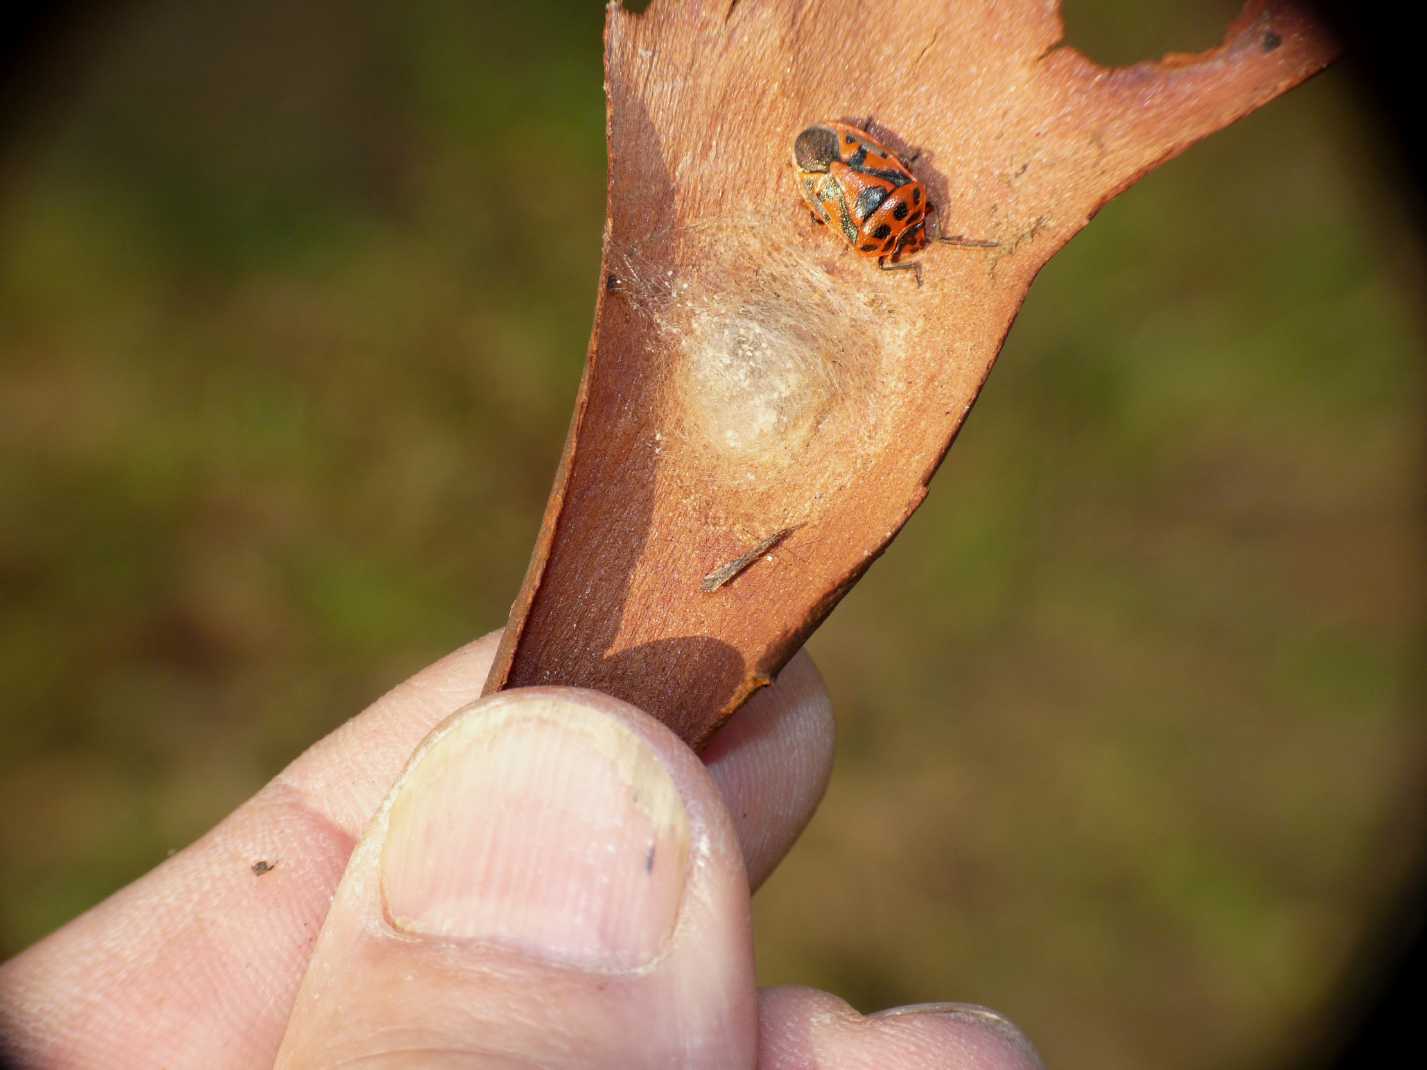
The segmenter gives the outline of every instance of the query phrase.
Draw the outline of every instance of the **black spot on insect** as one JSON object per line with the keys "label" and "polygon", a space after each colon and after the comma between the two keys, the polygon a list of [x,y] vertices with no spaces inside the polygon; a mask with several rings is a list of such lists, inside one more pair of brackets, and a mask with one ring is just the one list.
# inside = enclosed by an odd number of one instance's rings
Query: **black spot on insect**
{"label": "black spot on insect", "polygon": [[1272,30],[1266,32],[1262,40],[1262,49],[1264,53],[1272,52],[1282,45],[1282,40],[1281,36]]}
{"label": "black spot on insect", "polygon": [[856,200],[855,209],[856,214],[859,219],[865,219],[880,207],[888,195],[886,190],[879,187],[869,186],[860,192]]}
{"label": "black spot on insect", "polygon": [[920,204],[922,197],[921,189],[915,186],[912,190],[912,201],[914,205]]}
{"label": "black spot on insect", "polygon": [[893,211],[894,218],[900,221],[906,219],[909,213],[908,205],[903,201],[899,201]]}
{"label": "black spot on insect", "polygon": [[862,170],[865,164],[868,154],[867,146],[863,145],[858,147],[856,152],[846,158],[845,162],[847,166],[855,170]]}
{"label": "black spot on insect", "polygon": [[834,131],[826,127],[814,126],[806,129],[798,135],[794,145],[794,157],[800,169],[807,171],[826,172],[830,163],[839,157],[838,138]]}
{"label": "black spot on insect", "polygon": [[872,236],[878,239],[884,239],[891,233],[891,229],[890,225],[884,223],[876,228],[872,233]]}
{"label": "black spot on insect", "polygon": [[884,253],[892,251],[898,240],[894,237],[890,237],[882,244],[882,250]]}
{"label": "black spot on insect", "polygon": [[861,252],[872,252],[877,250],[878,246],[874,243],[864,243],[858,247]]}

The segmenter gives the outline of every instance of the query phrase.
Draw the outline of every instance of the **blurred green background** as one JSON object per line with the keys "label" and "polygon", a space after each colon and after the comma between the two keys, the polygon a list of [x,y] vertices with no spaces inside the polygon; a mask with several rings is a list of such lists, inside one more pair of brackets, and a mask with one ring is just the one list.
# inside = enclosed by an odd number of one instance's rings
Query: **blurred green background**
{"label": "blurred green background", "polygon": [[[840,760],[827,801],[802,844],[756,900],[762,980],[829,986],[864,1010],[943,997],[988,1003],[1022,1023],[1053,1067],[1257,1068],[1300,1064],[1331,1031],[1347,965],[1377,915],[1422,858],[1426,743],[1415,691],[1422,628],[1422,269],[1381,134],[1343,71],[1332,71],[1174,162],[1108,207],[1043,273],[926,507],[811,643],[839,708]],[[531,0],[511,4],[155,1],[119,7],[79,30],[9,117],[0,169],[0,813],[0,952],[13,953],[195,838],[311,742],[439,654],[501,623],[524,570],[577,386],[597,282],[604,176],[599,4]],[[1070,8],[1070,40],[1106,63],[1214,42],[1231,6],[1152,12],[1125,0]],[[506,241],[510,215],[531,240]]]}

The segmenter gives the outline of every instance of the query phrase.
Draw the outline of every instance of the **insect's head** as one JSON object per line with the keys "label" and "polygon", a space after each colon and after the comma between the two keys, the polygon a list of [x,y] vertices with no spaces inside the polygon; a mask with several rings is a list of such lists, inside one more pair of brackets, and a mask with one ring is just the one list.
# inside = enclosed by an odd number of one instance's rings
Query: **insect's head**
{"label": "insect's head", "polygon": [[825,126],[812,126],[800,133],[794,142],[794,157],[796,164],[801,170],[813,172],[828,172],[830,163],[839,157],[838,137],[835,131]]}

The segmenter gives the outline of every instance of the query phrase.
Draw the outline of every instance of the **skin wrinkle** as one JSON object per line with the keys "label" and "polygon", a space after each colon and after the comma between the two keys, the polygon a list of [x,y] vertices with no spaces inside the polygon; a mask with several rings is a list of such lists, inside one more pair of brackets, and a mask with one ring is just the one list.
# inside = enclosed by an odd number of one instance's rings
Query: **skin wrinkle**
{"label": "skin wrinkle", "polygon": [[[447,1023],[451,1038],[449,1043],[434,1042],[429,1033],[421,1033],[417,1038],[403,1038],[410,1030],[404,1025],[391,1024],[372,1033],[368,1039],[376,1044],[376,1050],[338,1059],[329,1065],[336,1067],[382,1064],[394,1058],[456,1057],[481,1060],[478,1065],[517,1068],[536,1067],[541,1064],[508,1050],[509,1040],[538,1031],[549,1033],[549,1023],[535,1020],[531,1005],[512,1000],[476,1008],[455,1008],[466,1013],[464,1019]],[[506,1044],[492,1044],[485,1039],[505,1029]],[[410,1064],[415,1066],[428,1065],[418,1061]],[[500,1059],[500,1063],[492,1064],[490,1059]]]}
{"label": "skin wrinkle", "polygon": [[[284,776],[280,775],[255,797],[255,801],[264,800],[280,812],[288,811],[297,816],[311,818],[313,827],[330,832],[334,843],[340,844],[344,849],[343,854],[349,857],[356,844],[358,838],[331,814],[299,784],[290,782]],[[270,795],[270,800],[263,799]]]}
{"label": "skin wrinkle", "polygon": [[[404,769],[421,741],[442,721],[479,696],[501,633],[496,631],[462,647],[387,692],[363,712],[302,753],[274,778],[317,800],[313,805],[330,810],[329,817],[356,840]],[[342,758],[338,768],[333,756]]]}

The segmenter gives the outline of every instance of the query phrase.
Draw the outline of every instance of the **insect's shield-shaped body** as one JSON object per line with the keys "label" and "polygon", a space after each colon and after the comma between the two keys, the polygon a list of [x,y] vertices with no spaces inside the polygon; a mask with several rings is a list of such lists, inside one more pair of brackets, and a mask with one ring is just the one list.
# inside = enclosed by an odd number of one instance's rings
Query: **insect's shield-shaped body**
{"label": "insect's shield-shaped body", "polygon": [[898,263],[904,255],[917,252],[926,246],[926,215],[931,209],[924,187],[893,152],[866,132],[843,122],[827,122],[806,128],[794,141],[793,158],[803,196],[816,219],[831,226],[858,253],[883,263]]}

